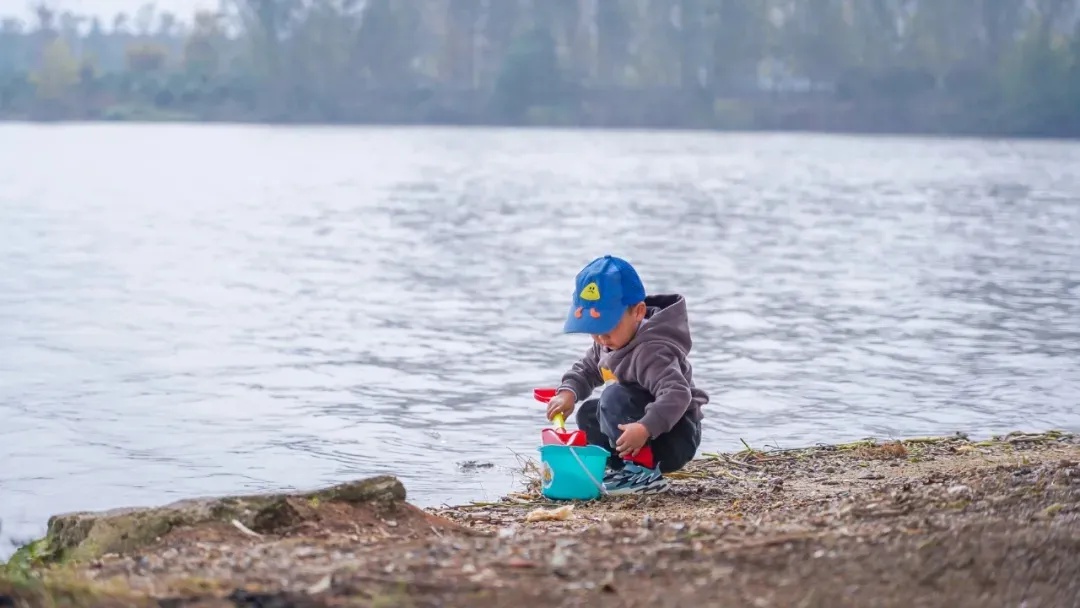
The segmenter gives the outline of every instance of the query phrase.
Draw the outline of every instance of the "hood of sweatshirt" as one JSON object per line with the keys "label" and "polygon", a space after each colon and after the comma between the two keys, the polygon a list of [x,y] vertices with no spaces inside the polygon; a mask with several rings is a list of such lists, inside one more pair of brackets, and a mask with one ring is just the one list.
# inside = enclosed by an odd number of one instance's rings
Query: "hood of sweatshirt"
{"label": "hood of sweatshirt", "polygon": [[652,342],[662,342],[677,349],[683,357],[687,356],[692,347],[692,342],[685,298],[677,294],[648,295],[644,301],[646,308],[646,315],[632,340],[620,350],[629,351],[640,344]]}

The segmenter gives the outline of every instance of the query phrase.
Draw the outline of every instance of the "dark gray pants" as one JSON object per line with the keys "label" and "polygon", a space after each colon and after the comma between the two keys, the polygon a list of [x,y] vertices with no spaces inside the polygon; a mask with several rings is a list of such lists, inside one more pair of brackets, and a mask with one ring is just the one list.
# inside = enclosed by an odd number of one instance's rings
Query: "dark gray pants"
{"label": "dark gray pants", "polygon": [[[609,466],[614,469],[620,469],[625,465],[615,449],[616,441],[622,432],[617,425],[637,422],[645,414],[645,406],[654,400],[653,396],[639,385],[619,383],[609,386],[601,393],[600,397],[584,401],[576,413],[577,426],[585,432],[588,443],[610,448],[612,453],[609,459]],[[649,442],[656,462],[664,473],[678,470],[693,459],[700,444],[701,436],[700,424],[691,419],[689,413],[682,417],[669,432],[662,434]]]}

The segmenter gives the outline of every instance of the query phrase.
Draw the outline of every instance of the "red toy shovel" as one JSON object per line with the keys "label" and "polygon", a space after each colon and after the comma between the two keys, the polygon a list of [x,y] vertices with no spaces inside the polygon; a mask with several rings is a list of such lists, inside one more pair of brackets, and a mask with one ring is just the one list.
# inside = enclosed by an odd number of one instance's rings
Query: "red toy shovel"
{"label": "red toy shovel", "polygon": [[[567,431],[564,425],[564,418],[562,414],[556,414],[553,420],[555,424],[555,428],[546,428],[541,433],[543,445],[556,444],[575,446],[585,446],[587,443],[585,434],[581,430]],[[534,398],[543,403],[547,403],[556,395],[557,389],[542,388],[538,388],[534,390]]]}

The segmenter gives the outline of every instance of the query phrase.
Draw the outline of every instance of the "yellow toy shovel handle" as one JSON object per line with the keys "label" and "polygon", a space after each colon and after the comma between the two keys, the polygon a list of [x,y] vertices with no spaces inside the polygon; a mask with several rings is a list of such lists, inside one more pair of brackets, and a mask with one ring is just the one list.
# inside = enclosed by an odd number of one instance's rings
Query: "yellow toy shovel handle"
{"label": "yellow toy shovel handle", "polygon": [[564,422],[564,417],[562,413],[556,413],[552,420],[556,427],[561,430],[565,430]]}

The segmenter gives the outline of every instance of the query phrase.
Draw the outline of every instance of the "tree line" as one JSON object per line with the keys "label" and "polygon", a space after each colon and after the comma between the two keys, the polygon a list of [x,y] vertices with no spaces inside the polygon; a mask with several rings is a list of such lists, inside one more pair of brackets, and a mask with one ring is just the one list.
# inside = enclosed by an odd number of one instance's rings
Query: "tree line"
{"label": "tree line", "polygon": [[37,4],[31,20],[0,20],[0,118],[40,120],[174,120],[351,123],[508,124],[763,129],[797,129],[1063,136],[1080,136],[1080,0],[223,0],[217,10],[178,16],[147,5],[138,11],[102,20]]}

